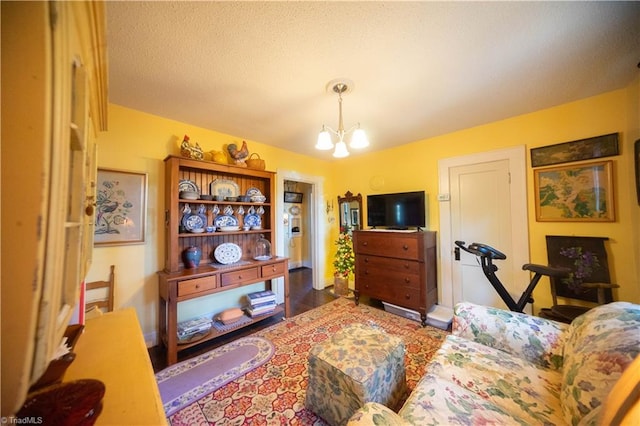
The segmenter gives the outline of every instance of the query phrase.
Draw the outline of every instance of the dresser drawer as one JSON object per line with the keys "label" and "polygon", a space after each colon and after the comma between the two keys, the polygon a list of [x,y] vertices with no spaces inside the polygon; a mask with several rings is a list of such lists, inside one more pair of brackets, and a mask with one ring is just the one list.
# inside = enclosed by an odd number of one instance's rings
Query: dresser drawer
{"label": "dresser drawer", "polygon": [[231,272],[223,273],[221,275],[221,287],[253,282],[257,280],[259,272],[257,267],[255,268],[249,268]]}
{"label": "dresser drawer", "polygon": [[361,256],[356,258],[356,284],[358,279],[363,279],[380,283],[381,286],[396,287],[405,287],[419,290],[421,281],[420,271],[418,267],[420,263],[415,261],[411,261],[396,259],[381,258],[374,256]]}
{"label": "dresser drawer", "polygon": [[376,299],[383,300],[395,304],[416,310],[420,309],[420,290],[416,288],[406,286],[396,283],[391,283],[378,280],[378,278],[365,275],[356,274],[356,288],[360,293]]}
{"label": "dresser drawer", "polygon": [[356,260],[356,268],[363,268],[372,267],[386,269],[395,273],[406,273],[419,275],[422,268],[421,263],[417,261],[376,256],[363,254],[365,255],[358,256]]}
{"label": "dresser drawer", "polygon": [[181,281],[178,284],[178,297],[199,293],[214,289],[217,287],[217,276],[215,275],[199,278]]}
{"label": "dresser drawer", "polygon": [[356,254],[374,254],[380,256],[408,259],[419,260],[420,256],[418,241],[415,237],[408,236],[404,237],[401,235],[383,232],[361,232],[355,233],[354,242],[354,250]]}
{"label": "dresser drawer", "polygon": [[261,277],[267,279],[274,277],[280,276],[284,275],[285,269],[285,263],[283,262],[267,265],[261,267]]}

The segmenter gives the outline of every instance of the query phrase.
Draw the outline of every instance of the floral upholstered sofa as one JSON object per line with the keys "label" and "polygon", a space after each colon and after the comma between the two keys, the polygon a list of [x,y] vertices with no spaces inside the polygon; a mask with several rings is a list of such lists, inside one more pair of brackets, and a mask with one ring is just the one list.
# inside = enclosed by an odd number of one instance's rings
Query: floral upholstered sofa
{"label": "floral upholstered sofa", "polygon": [[[348,425],[441,425],[464,424],[553,425],[586,425],[610,423],[612,414],[604,406],[620,406],[625,410],[634,405],[637,415],[640,384],[640,305],[623,302],[615,302],[592,309],[568,325],[533,316],[465,303],[455,306],[452,331],[429,364],[425,374],[397,414],[379,403],[367,403],[351,417]],[[602,415],[610,416],[605,422]]]}

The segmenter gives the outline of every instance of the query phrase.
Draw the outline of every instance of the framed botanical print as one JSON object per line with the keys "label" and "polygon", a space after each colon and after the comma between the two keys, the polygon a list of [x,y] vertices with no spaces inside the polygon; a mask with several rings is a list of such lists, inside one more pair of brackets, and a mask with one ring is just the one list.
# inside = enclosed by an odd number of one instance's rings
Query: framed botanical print
{"label": "framed botanical print", "polygon": [[137,244],[144,243],[145,239],[147,186],[147,174],[120,170],[99,168],[97,177],[96,203],[94,237],[94,246]]}

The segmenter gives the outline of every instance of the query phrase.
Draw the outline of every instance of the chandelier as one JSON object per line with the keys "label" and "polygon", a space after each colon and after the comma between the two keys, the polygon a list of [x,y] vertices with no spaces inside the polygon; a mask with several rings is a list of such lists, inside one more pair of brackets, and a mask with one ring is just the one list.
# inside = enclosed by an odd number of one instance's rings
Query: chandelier
{"label": "chandelier", "polygon": [[323,125],[316,144],[315,148],[319,150],[329,150],[334,148],[334,144],[332,140],[330,132],[337,136],[339,140],[335,144],[334,157],[339,158],[347,157],[349,153],[347,146],[344,140],[345,135],[353,132],[349,146],[355,149],[363,148],[368,146],[369,142],[365,133],[360,127],[359,123],[346,131],[344,129],[342,113],[342,94],[346,92],[349,88],[346,82],[341,80],[335,80],[328,83],[327,87],[333,84],[332,91],[338,94],[339,110],[339,119],[337,132],[328,126]]}

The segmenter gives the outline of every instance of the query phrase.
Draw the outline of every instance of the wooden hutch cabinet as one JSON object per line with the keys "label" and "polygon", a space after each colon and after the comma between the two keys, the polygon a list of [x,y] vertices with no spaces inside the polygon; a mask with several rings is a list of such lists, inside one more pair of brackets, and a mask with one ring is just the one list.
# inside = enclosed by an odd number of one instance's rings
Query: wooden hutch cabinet
{"label": "wooden hutch cabinet", "polygon": [[353,243],[356,263],[355,278],[355,300],[357,304],[361,294],[419,312],[422,320],[422,325],[426,325],[427,313],[437,301],[436,238],[436,233],[431,231],[402,232],[362,230],[353,232]]}
{"label": "wooden hutch cabinet", "polygon": [[[165,158],[165,232],[166,236],[165,269],[159,273],[159,321],[160,335],[166,348],[168,365],[175,364],[179,351],[215,338],[230,331],[220,331],[213,327],[207,337],[192,343],[178,345],[177,330],[177,311],[179,302],[197,298],[264,281],[267,289],[271,289],[272,279],[283,277],[284,281],[284,315],[290,316],[288,258],[274,256],[266,260],[255,260],[254,246],[261,236],[270,242],[274,253],[275,213],[275,172],[265,171],[174,156]],[[229,205],[238,221],[240,229],[236,231],[216,231],[212,233],[192,233],[185,229],[182,222],[185,206],[195,213],[204,206],[205,225],[212,225],[217,215],[212,209],[217,205],[221,212]],[[244,195],[250,190],[257,190],[267,198],[264,202],[211,200],[192,200],[179,198],[180,184],[185,181],[196,185],[201,194],[210,194],[210,186],[228,185],[236,195]],[[242,249],[242,258],[237,262],[222,265],[214,261],[214,250],[223,243],[234,243]],[[185,268],[182,258],[183,250],[193,246],[201,248],[202,258],[197,268]],[[243,230],[243,222],[250,208],[261,210],[261,229]],[[283,312],[283,308],[278,306],[274,312],[256,317],[244,326]],[[244,214],[236,213],[239,208],[244,209]]]}

